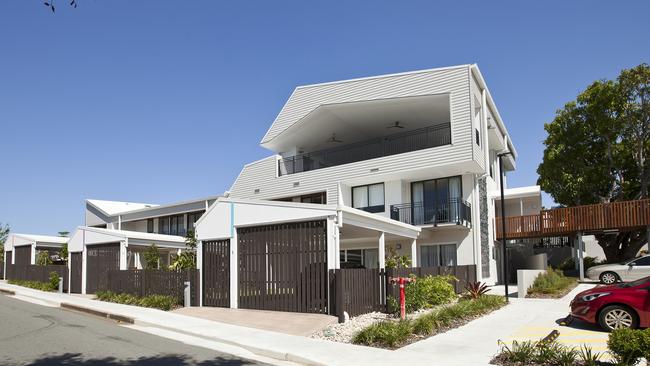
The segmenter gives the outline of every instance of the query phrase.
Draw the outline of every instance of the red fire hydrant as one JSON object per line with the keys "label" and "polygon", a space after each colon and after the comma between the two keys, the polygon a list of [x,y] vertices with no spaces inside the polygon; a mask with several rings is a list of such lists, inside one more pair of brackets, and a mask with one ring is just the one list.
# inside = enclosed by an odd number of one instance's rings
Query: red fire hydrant
{"label": "red fire hydrant", "polygon": [[404,277],[400,277],[394,278],[393,277],[389,278],[389,283],[395,284],[395,283],[399,284],[400,290],[400,315],[402,320],[405,320],[405,284],[408,283],[415,282],[415,278]]}

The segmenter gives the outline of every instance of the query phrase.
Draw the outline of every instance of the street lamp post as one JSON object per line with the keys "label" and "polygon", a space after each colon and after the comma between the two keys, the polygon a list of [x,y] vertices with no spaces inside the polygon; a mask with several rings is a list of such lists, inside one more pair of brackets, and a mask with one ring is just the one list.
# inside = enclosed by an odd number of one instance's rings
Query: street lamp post
{"label": "street lamp post", "polygon": [[506,301],[509,301],[508,292],[508,282],[507,249],[506,227],[505,218],[505,212],[504,189],[504,177],[503,164],[502,160],[504,156],[510,155],[510,152],[506,152],[498,154],[499,161],[500,183],[501,211],[502,237],[502,249],[503,253],[502,258],[503,277],[504,283],[505,297]]}

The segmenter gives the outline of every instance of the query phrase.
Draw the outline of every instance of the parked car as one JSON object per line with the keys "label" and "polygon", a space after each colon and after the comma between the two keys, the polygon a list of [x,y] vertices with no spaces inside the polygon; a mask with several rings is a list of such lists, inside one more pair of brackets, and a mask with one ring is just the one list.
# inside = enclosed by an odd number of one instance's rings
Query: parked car
{"label": "parked car", "polygon": [[621,281],[633,281],[650,275],[650,255],[646,255],[635,259],[615,264],[605,264],[592,267],[587,270],[586,275],[589,279],[598,280],[605,284],[612,284]]}
{"label": "parked car", "polygon": [[609,331],[619,328],[644,328],[650,326],[650,276],[630,282],[600,286],[578,293],[571,303],[571,316],[594,324],[598,324],[603,328]]}

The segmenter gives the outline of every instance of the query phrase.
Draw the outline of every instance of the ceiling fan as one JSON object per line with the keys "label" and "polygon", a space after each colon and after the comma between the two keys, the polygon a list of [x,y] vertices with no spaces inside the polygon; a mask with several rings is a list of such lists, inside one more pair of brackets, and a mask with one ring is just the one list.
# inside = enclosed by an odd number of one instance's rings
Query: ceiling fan
{"label": "ceiling fan", "polygon": [[334,133],[332,133],[332,136],[325,142],[335,143],[339,143],[343,142],[343,141],[336,138],[336,134]]}
{"label": "ceiling fan", "polygon": [[386,128],[388,129],[395,128],[399,128],[401,129],[405,127],[399,123],[401,122],[397,121],[395,121],[394,124],[387,127]]}

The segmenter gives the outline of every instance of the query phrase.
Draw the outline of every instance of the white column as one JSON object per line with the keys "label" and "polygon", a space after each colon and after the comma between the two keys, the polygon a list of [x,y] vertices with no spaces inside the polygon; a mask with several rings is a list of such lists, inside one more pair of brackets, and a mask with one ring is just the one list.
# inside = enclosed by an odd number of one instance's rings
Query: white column
{"label": "white column", "polygon": [[584,253],[584,243],[582,237],[582,233],[578,233],[577,238],[578,257],[579,267],[579,277],[580,281],[584,281],[584,257],[583,259]]}
{"label": "white column", "polygon": [[[199,272],[199,282],[197,292],[199,299],[199,306],[202,307],[203,305],[203,296],[202,292],[203,290],[203,276],[202,261],[203,241],[199,240],[197,243],[196,256],[196,267]],[[178,252],[179,256],[181,254],[181,250],[179,248]],[[199,233],[196,233],[198,238]]]}
{"label": "white column", "polygon": [[36,243],[33,243],[31,246],[31,264],[34,265],[36,264]]}
{"label": "white column", "polygon": [[118,230],[121,230],[121,220],[122,222],[121,218],[121,215],[118,215]]}
{"label": "white column", "polygon": [[86,294],[86,288],[87,280],[86,282],[87,272],[87,248],[84,240],[83,244],[82,255],[82,287],[81,292],[82,294]]}
{"label": "white column", "polygon": [[230,241],[230,308],[238,308],[238,264],[237,260],[238,254],[238,250],[237,233],[234,229]]}
{"label": "white column", "polygon": [[415,268],[416,266],[417,268],[417,240],[415,239],[413,239],[411,243],[411,267]]}
{"label": "white column", "polygon": [[381,269],[385,269],[385,234],[386,233],[382,232],[379,237],[378,244],[379,267]]}
{"label": "white column", "polygon": [[120,270],[126,270],[127,268],[127,255],[128,241],[128,237],[125,241],[121,241],[120,244],[120,256],[119,261],[120,259],[119,267],[120,265]]}

